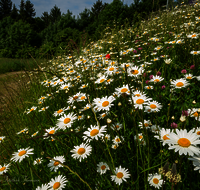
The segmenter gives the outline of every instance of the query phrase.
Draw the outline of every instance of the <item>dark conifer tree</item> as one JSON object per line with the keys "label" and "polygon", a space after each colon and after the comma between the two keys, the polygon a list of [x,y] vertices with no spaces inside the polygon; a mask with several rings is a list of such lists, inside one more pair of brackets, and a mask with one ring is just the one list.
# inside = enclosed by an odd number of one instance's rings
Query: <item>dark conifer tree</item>
{"label": "dark conifer tree", "polygon": [[51,9],[50,14],[50,19],[53,24],[58,20],[60,19],[61,15],[60,7],[59,9],[56,5]]}
{"label": "dark conifer tree", "polygon": [[15,5],[14,3],[13,8],[10,15],[12,19],[17,20],[18,20],[19,15],[18,10]]}
{"label": "dark conifer tree", "polygon": [[0,0],[0,19],[2,19],[8,16],[10,16],[12,9],[12,4],[11,0]]}

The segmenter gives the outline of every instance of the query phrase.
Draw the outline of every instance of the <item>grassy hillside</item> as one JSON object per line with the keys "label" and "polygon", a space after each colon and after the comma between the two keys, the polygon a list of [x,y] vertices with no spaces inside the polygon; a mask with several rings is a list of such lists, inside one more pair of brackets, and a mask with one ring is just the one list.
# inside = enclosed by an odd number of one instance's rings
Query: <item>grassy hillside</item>
{"label": "grassy hillside", "polygon": [[200,64],[199,29],[200,25],[199,2],[193,6],[180,6],[169,12],[158,13],[150,20],[142,22],[139,28],[120,26],[116,24],[114,28],[106,27],[104,37],[96,42],[92,42],[79,52],[75,52],[70,56],[60,56],[41,64],[41,66],[28,74],[29,80],[19,94],[2,114],[1,124],[0,147],[1,154],[0,165],[0,177],[2,189],[100,189],[177,189],[198,189],[200,182],[199,178],[200,158],[199,136],[200,132]]}

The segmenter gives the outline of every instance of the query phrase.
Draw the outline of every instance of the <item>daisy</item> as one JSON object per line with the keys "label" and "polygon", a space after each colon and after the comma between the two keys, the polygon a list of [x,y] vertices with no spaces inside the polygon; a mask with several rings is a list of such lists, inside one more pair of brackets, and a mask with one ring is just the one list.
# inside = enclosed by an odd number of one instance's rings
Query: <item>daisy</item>
{"label": "daisy", "polygon": [[110,127],[114,130],[120,130],[122,128],[122,124],[118,123],[114,124]]}
{"label": "daisy", "polygon": [[18,134],[24,133],[29,130],[26,128],[17,133]]}
{"label": "daisy", "polygon": [[9,164],[5,165],[7,164],[1,165],[0,166],[0,175],[2,175],[2,174],[7,172],[9,168],[10,164],[9,162]]}
{"label": "daisy", "polygon": [[138,108],[139,109],[143,109],[143,105],[148,105],[148,101],[152,100],[150,99],[152,98],[147,98],[147,97],[143,95],[138,97],[137,96],[133,97],[132,98],[134,103],[134,107],[137,109]]}
{"label": "daisy", "polygon": [[200,76],[196,76],[196,78],[199,82],[200,80]]}
{"label": "daisy", "polygon": [[153,125],[151,127],[151,131],[155,133],[157,133],[161,130],[159,126]]}
{"label": "daisy", "polygon": [[32,152],[31,151],[35,150],[33,149],[29,149],[29,147],[25,149],[19,149],[17,153],[16,151],[13,155],[12,153],[13,157],[12,156],[11,160],[16,162],[18,161],[21,162],[25,157],[29,157],[30,154],[35,154]]}
{"label": "daisy", "polygon": [[[150,128],[151,122],[150,120],[144,120],[144,126],[146,129]],[[143,128],[143,126],[142,122],[139,122],[139,127]]]}
{"label": "daisy", "polygon": [[88,157],[86,156],[89,156],[91,154],[92,148],[90,145],[82,143],[81,145],[77,146],[75,146],[75,148],[69,152],[75,153],[71,155],[73,156],[72,157],[75,159],[79,159],[80,163],[82,161],[80,160]]}
{"label": "daisy", "polygon": [[118,145],[119,144],[113,144],[112,147],[113,149],[117,149]]}
{"label": "daisy", "polygon": [[79,92],[73,96],[69,97],[68,101],[66,102],[69,104],[74,104],[72,103],[76,102],[80,95],[80,92]]}
{"label": "daisy", "polygon": [[108,77],[105,77],[104,75],[102,76],[97,80],[96,79],[95,83],[100,84],[104,82],[106,82],[107,78]]}
{"label": "daisy", "polygon": [[168,148],[171,149],[175,149],[175,152],[179,151],[179,153],[180,155],[185,154],[185,155],[190,154],[188,155],[193,156],[195,154],[200,154],[200,149],[195,145],[200,144],[200,140],[196,140],[200,137],[195,133],[192,131],[194,131],[193,129],[188,132],[187,131],[186,129],[182,130],[181,128],[180,132],[177,128],[176,131],[177,134],[173,133],[169,133],[169,140],[166,140],[167,144],[168,143],[174,144]]}
{"label": "daisy", "polygon": [[149,110],[147,111],[150,112],[156,112],[160,111],[160,110],[162,107],[162,105],[156,101],[153,101],[149,102],[149,103],[146,107],[145,105],[145,109]]}
{"label": "daisy", "polygon": [[37,109],[38,108],[34,106],[32,107],[31,108],[27,110],[27,114],[28,114],[33,111]]}
{"label": "daisy", "polygon": [[75,115],[72,114],[74,113],[70,113],[67,115],[64,114],[59,120],[58,118],[58,124],[57,122],[58,129],[66,130],[65,129],[67,128],[65,127],[70,128],[73,122],[73,121],[77,119],[77,116]]}
{"label": "daisy", "polygon": [[34,160],[33,165],[37,165],[42,163],[43,159],[42,161],[42,158],[36,158],[38,159]]}
{"label": "daisy", "polygon": [[164,80],[165,79],[159,76],[153,76],[153,78],[148,82],[154,82],[154,84],[160,82]]}
{"label": "daisy", "polygon": [[86,106],[80,111],[84,111],[87,110],[91,108],[91,105],[90,104],[86,104]]}
{"label": "daisy", "polygon": [[67,185],[64,183],[68,182],[68,181],[65,176],[60,175],[58,176],[54,179],[50,179],[52,180],[48,183],[48,188],[51,188],[48,190],[60,190],[65,189],[63,188]]}
{"label": "daisy", "polygon": [[61,90],[69,90],[70,86],[71,88],[71,83],[66,83],[68,84],[62,84],[60,87]]}
{"label": "daisy", "polygon": [[115,172],[115,175],[111,175],[111,180],[114,181],[115,181],[115,183],[120,185],[123,181],[123,180],[126,181],[125,177],[126,178],[129,178],[130,176],[129,172],[128,174],[128,169],[123,168],[122,169],[120,165],[119,169],[117,166],[116,168],[114,172]]}
{"label": "daisy", "polygon": [[39,186],[35,189],[38,190],[48,190],[49,188],[48,184],[42,184],[42,186]]}
{"label": "daisy", "polygon": [[195,166],[194,170],[199,170],[199,174],[200,172],[200,157],[195,157],[195,156],[191,158],[188,158],[188,159],[193,161],[193,165]]}
{"label": "daisy", "polygon": [[134,96],[135,97],[146,96],[146,94],[143,94],[141,91],[137,90],[132,92]]}
{"label": "daisy", "polygon": [[194,33],[190,35],[187,35],[188,38],[197,39],[198,38],[198,34]]}
{"label": "daisy", "polygon": [[156,136],[158,135],[154,136],[154,137],[161,141],[162,143],[163,141],[163,146],[168,143],[165,141],[168,140],[169,140],[169,133],[171,133],[171,130],[170,129],[166,129],[162,128],[158,133],[160,135]]}
{"label": "daisy", "polygon": [[149,90],[153,89],[153,86],[145,86],[145,89]]}
{"label": "daisy", "polygon": [[97,166],[97,173],[98,171],[101,175],[106,173],[107,170],[110,170],[109,166],[105,163],[104,162],[100,162]]}
{"label": "daisy", "polygon": [[121,142],[125,139],[123,137],[119,138],[121,137],[117,136],[112,140],[114,144],[119,145],[117,144],[123,143]]}
{"label": "daisy", "polygon": [[37,135],[39,131],[35,132],[35,133],[30,136],[33,137]]}
{"label": "daisy", "polygon": [[144,71],[142,67],[140,68],[137,66],[133,66],[135,67],[128,67],[127,72],[128,76],[132,77],[130,76],[138,77],[140,74],[141,76]]}
{"label": "daisy", "polygon": [[49,162],[48,167],[50,167],[50,170],[55,172],[61,167],[63,167],[59,162],[63,163],[62,164],[66,161],[65,160],[64,156],[57,156],[52,159],[57,160],[59,161],[56,161],[50,160],[50,164]]}
{"label": "daisy", "polygon": [[103,133],[107,132],[106,131],[106,126],[102,126],[99,130],[99,126],[94,126],[93,128],[92,124],[90,129],[89,127],[87,132],[86,130],[83,134],[86,136],[83,136],[83,139],[87,141],[85,142],[89,142],[94,139],[98,140],[99,136],[100,138],[105,135]]}
{"label": "daisy", "polygon": [[186,79],[190,79],[189,80],[194,78],[192,74],[186,74],[185,77]]}
{"label": "daisy", "polygon": [[102,140],[105,142],[109,140],[110,140],[110,136],[111,135],[107,134],[103,137],[102,136]]}
{"label": "daisy", "polygon": [[110,110],[111,106],[113,106],[113,104],[110,104],[116,99],[112,96],[109,96],[108,98],[107,96],[102,98],[100,99],[101,98],[96,98],[92,101],[94,101],[94,105],[96,105],[95,108],[97,108],[97,111],[105,110],[108,111]]}
{"label": "daisy", "polygon": [[171,86],[175,88],[182,88],[187,86],[190,84],[185,80],[187,79],[181,79],[183,78],[171,81]]}
{"label": "daisy", "polygon": [[111,75],[112,75],[117,71],[117,67],[114,66],[110,66],[107,68],[103,70],[106,70],[105,75],[108,75],[106,76]]}
{"label": "daisy", "polygon": [[66,108],[62,108],[54,112],[54,114],[53,114],[55,117],[60,116],[64,114],[64,111],[69,110]]}
{"label": "daisy", "polygon": [[128,85],[129,84],[125,85],[124,85],[120,88],[116,88],[115,90],[118,96],[119,96],[125,93],[128,95],[130,95],[130,91]]}
{"label": "daisy", "polygon": [[159,189],[162,185],[163,184],[163,180],[161,179],[161,175],[160,175],[156,173],[156,174],[153,175],[151,174],[150,173],[148,179],[150,186],[154,186],[154,187]]}
{"label": "daisy", "polygon": [[200,51],[191,51],[190,54],[195,55],[196,55],[200,54]]}
{"label": "daisy", "polygon": [[190,113],[190,117],[194,117],[196,121],[197,120],[200,121],[200,115],[199,108],[194,108],[192,109],[188,109],[188,113]]}
{"label": "daisy", "polygon": [[1,136],[0,139],[0,143],[4,141],[3,140],[5,137],[6,136]]}
{"label": "daisy", "polygon": [[80,93],[79,98],[78,96],[77,102],[85,101],[87,98],[86,94],[84,93]]}
{"label": "daisy", "polygon": [[48,106],[46,107],[44,107],[37,111],[39,112],[44,111],[50,107]]}
{"label": "daisy", "polygon": [[104,119],[107,115],[109,113],[105,112],[101,114],[100,113],[99,119]]}

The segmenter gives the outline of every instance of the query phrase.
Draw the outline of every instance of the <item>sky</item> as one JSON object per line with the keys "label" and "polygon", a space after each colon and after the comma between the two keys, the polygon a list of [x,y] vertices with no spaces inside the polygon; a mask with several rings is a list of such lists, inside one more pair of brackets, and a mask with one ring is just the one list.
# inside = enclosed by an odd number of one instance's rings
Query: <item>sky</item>
{"label": "sky", "polygon": [[[30,0],[33,5],[36,12],[36,17],[41,17],[41,16],[43,12],[47,12],[50,13],[50,10],[56,5],[61,11],[61,13],[67,13],[68,8],[76,18],[79,13],[83,12],[85,8],[90,9],[97,0]],[[19,9],[19,7],[21,0],[12,0],[12,3],[15,4],[16,8]],[[123,0],[124,4],[125,4],[129,5],[135,1],[132,0]],[[114,0],[102,0],[102,2],[110,3]],[[24,0],[25,2],[27,1],[25,0]]]}

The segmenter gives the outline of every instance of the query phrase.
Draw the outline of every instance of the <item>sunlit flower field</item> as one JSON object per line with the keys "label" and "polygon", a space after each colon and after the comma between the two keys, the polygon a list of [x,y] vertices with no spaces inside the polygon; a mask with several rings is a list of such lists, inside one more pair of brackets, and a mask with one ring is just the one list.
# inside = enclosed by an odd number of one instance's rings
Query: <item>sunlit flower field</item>
{"label": "sunlit flower field", "polygon": [[0,135],[0,180],[2,189],[29,189],[44,190],[51,189],[55,190],[68,189],[96,189],[100,190],[111,189],[179,189],[183,190],[199,189],[200,183],[200,76],[200,48],[199,44],[200,26],[200,3],[190,6],[185,6],[183,2],[180,7],[176,7],[173,11],[165,11],[150,20],[142,22],[139,28],[119,26],[115,23],[105,29],[103,38],[95,42],[91,42],[79,52],[74,51],[72,55],[61,55],[51,60],[29,74],[30,80],[24,93],[23,102],[20,106],[10,109],[10,121],[2,127]]}

